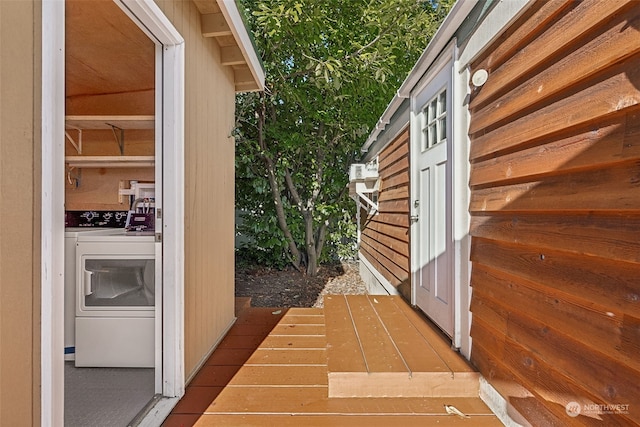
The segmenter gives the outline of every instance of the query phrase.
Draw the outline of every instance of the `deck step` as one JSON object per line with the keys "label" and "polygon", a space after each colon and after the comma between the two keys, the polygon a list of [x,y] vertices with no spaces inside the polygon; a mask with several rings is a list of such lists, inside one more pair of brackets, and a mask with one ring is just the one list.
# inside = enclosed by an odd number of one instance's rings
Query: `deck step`
{"label": "deck step", "polygon": [[477,397],[479,392],[479,374],[457,353],[452,350],[444,339],[398,296],[358,295],[331,295],[325,297],[324,307],[326,326],[328,369],[328,397]]}

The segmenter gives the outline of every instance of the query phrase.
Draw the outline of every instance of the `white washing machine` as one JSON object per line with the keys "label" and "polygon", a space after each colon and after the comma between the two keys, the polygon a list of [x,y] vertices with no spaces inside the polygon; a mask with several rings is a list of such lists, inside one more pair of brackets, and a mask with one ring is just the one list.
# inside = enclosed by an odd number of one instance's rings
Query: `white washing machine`
{"label": "white washing machine", "polygon": [[155,248],[153,235],[126,235],[123,230],[120,235],[78,235],[76,249],[76,272],[77,282],[75,298],[75,365],[79,367],[155,367]]}
{"label": "white washing machine", "polygon": [[115,235],[122,234],[123,230],[119,228],[79,227],[67,227],[65,230],[65,256],[64,279],[64,344],[65,360],[75,360],[75,317],[76,275],[76,248],[78,236],[83,235]]}

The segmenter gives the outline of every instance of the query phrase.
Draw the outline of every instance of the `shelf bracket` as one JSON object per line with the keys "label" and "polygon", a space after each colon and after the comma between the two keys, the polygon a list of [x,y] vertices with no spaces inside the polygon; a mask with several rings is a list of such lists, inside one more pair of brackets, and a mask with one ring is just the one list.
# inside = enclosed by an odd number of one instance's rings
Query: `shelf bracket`
{"label": "shelf bracket", "polygon": [[68,131],[69,130],[65,130],[65,136],[76,150],[77,154],[81,155],[82,153],[82,129],[75,127],[73,127],[69,126],[70,129],[75,129],[78,133],[78,138],[77,142]]}
{"label": "shelf bracket", "polygon": [[82,173],[81,169],[76,169],[75,167],[67,165],[66,177],[69,184],[70,185],[76,188],[80,186],[81,177]]}
{"label": "shelf bracket", "polygon": [[370,180],[362,180],[352,181],[353,187],[353,191],[350,191],[350,195],[358,204],[368,206],[369,213],[374,212],[378,213],[379,206],[377,200],[377,193],[381,187],[380,177],[374,181]]}
{"label": "shelf bracket", "polygon": [[119,147],[121,156],[122,155],[124,155],[124,146],[125,142],[124,129],[118,127],[114,125],[107,123],[110,127],[111,126],[114,137]]}

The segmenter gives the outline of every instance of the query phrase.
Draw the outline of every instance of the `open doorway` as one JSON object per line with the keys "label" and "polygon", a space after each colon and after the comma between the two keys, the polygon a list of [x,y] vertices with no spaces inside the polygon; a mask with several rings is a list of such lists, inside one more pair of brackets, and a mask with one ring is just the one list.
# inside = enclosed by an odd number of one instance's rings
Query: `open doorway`
{"label": "open doorway", "polygon": [[[155,3],[143,0],[112,0],[137,27],[154,43],[154,77],[155,91],[154,108],[156,233],[154,237],[156,286],[162,286],[155,296],[155,342],[154,391],[164,398],[157,401],[154,412],[161,419],[184,391],[183,319],[184,235],[183,225],[184,199],[182,190],[184,183],[184,40]],[[41,377],[42,381],[41,404],[43,425],[64,425],[64,243],[65,180],[82,179],[82,174],[67,174],[65,151],[65,18],[66,2],[48,2],[43,5],[42,108],[42,203],[51,213],[42,217],[42,296],[41,311],[43,330],[41,341]],[[164,199],[168,208],[159,213]],[[112,5],[110,0],[101,0],[106,4]],[[95,6],[99,2],[86,2]],[[120,31],[117,25],[112,27]]]}
{"label": "open doorway", "polygon": [[156,275],[156,265],[162,265],[161,251],[156,251],[155,226],[156,210],[161,208],[156,197],[156,159],[162,153],[156,150],[156,45],[112,0],[94,2],[67,0],[65,6],[65,303],[64,311],[65,334],[65,426],[94,424],[127,425],[161,390],[161,336],[156,336],[156,323],[161,321],[161,311],[155,308],[162,291],[162,275]]}

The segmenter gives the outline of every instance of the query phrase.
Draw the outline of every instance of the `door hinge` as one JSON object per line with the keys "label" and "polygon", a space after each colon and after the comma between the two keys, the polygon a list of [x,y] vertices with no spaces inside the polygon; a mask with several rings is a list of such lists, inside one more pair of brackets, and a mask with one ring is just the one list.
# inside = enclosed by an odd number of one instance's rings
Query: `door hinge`
{"label": "door hinge", "polygon": [[156,211],[156,218],[158,219],[162,219],[162,210],[161,208],[157,208]]}
{"label": "door hinge", "polygon": [[410,218],[411,222],[414,223],[418,221],[419,217],[418,215],[411,215]]}
{"label": "door hinge", "polygon": [[160,233],[155,233],[155,242],[158,243],[162,242],[162,234]]}

